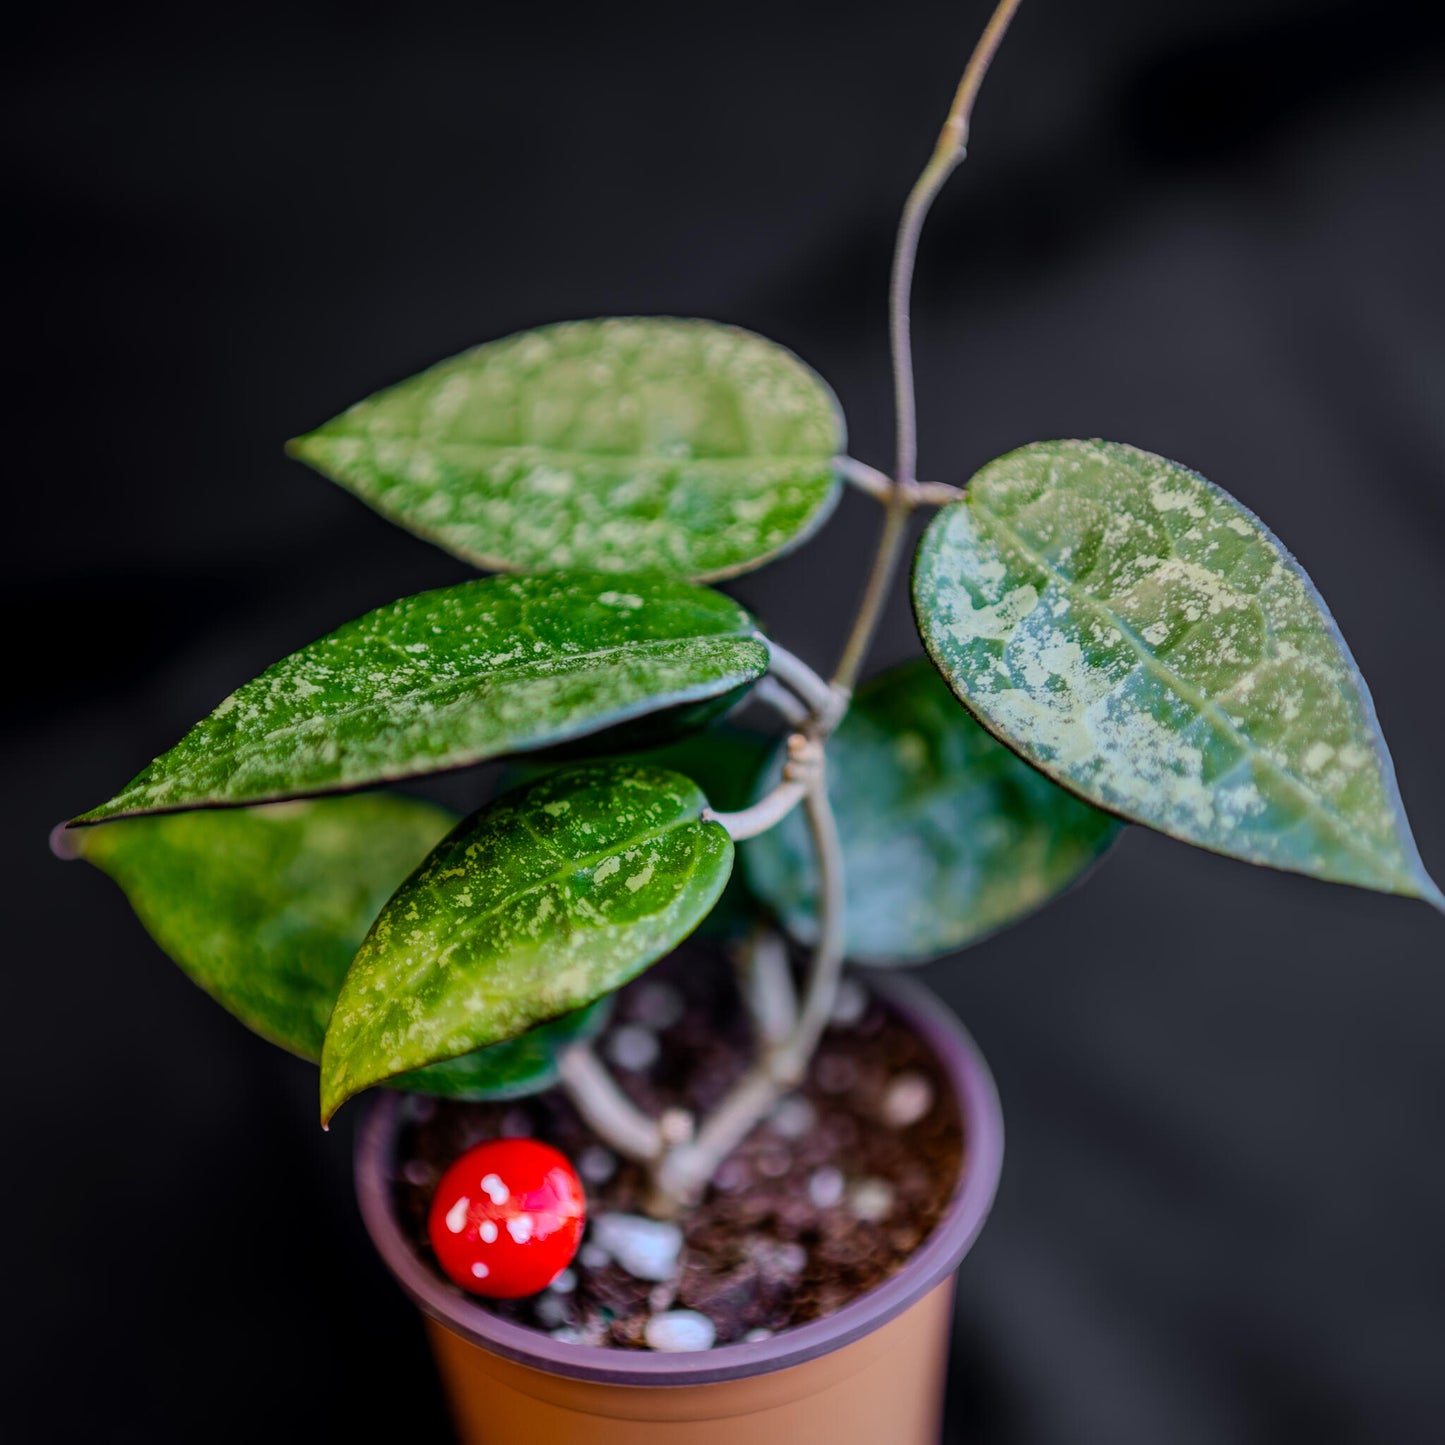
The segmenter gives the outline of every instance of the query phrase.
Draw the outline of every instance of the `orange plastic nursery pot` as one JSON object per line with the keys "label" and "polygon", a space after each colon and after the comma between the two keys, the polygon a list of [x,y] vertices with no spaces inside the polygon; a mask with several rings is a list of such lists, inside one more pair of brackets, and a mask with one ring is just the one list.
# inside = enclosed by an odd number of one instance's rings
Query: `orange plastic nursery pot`
{"label": "orange plastic nursery pot", "polygon": [[753,1343],[729,1344],[701,1352],[666,1354],[574,1344],[499,1318],[448,1282],[416,1250],[400,1226],[394,1203],[401,1099],[392,1094],[376,1099],[359,1133],[356,1174],[360,1206],[367,1227],[386,1264],[423,1312],[459,1437],[467,1445],[722,1445],[813,1445],[933,1445],[938,1440],[954,1273],[980,1231],[993,1201],[1002,1162],[1004,1130],[994,1084],[978,1049],[941,1002],[918,984],[889,975],[870,986],[900,1020],[928,1044],[957,1099],[964,1140],[961,1168],[946,1210],[933,1230],[898,1273],[836,1312]]}

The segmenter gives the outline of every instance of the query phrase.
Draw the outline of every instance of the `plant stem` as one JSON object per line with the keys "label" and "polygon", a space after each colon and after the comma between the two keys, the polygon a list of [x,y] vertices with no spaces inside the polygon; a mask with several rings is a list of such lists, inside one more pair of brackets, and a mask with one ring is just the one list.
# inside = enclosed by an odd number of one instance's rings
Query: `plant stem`
{"label": "plant stem", "polygon": [[719,1165],[765,1116],[784,1092],[800,1083],[832,1011],[844,956],[844,885],[842,852],[828,796],[825,773],[820,765],[809,783],[805,807],[817,855],[820,880],[820,935],[810,964],[808,985],[801,1012],[787,1037],[770,1049],[765,1044],[758,1062],[743,1075],[704,1123],[693,1140],[664,1153],[654,1175],[660,1198],[686,1202],[698,1197]]}
{"label": "plant stem", "polygon": [[896,238],[890,288],[890,337],[894,377],[896,425],[896,463],[884,526],[861,606],[833,679],[834,685],[851,693],[877,627],[901,555],[916,478],[917,450],[916,404],[911,343],[911,290],[920,235],[933,201],[953,170],[964,158],[973,107],[984,78],[1021,0],[999,1],[967,65],[933,153],[906,200]]}
{"label": "plant stem", "polygon": [[[884,473],[853,458],[844,456],[836,459],[836,465],[850,483],[876,500],[885,503],[894,490],[894,481]],[[962,496],[962,489],[947,483],[916,480],[909,489],[913,505],[945,506]]]}
{"label": "plant stem", "polygon": [[963,489],[947,483],[937,482],[916,482],[914,489],[914,495],[919,505],[941,507],[946,506],[960,499],[964,494]]}
{"label": "plant stem", "polygon": [[890,330],[896,410],[896,466],[891,481],[867,466],[842,457],[838,464],[846,477],[885,502],[884,523],[858,612],[829,685],[782,648],[773,647],[772,674],[805,702],[810,715],[790,741],[797,761],[808,751],[807,768],[786,774],[784,783],[753,809],[724,817],[735,837],[768,814],[770,827],[796,800],[794,792],[799,781],[817,861],[819,937],[812,957],[802,1006],[788,1036],[770,1048],[765,1040],[760,1055],[693,1137],[662,1151],[653,1171],[657,1206],[669,1208],[698,1197],[718,1166],[770,1110],[780,1095],[802,1081],[834,1007],[845,951],[845,884],[842,852],[827,789],[823,744],[843,717],[884,608],[903,549],[909,513],[923,501],[942,506],[962,495],[956,488],[917,482],[916,402],[911,349],[910,311],[912,282],[921,230],[938,191],[964,157],[972,111],[982,81],[1021,0],[999,0],[967,65],[931,157],[907,198],[897,232],[890,286]]}
{"label": "plant stem", "polygon": [[807,784],[804,780],[785,777],[776,787],[747,809],[734,812],[721,812],[708,808],[702,813],[703,820],[719,823],[735,842],[755,837],[770,830],[785,818],[804,799]]}
{"label": "plant stem", "polygon": [[738,1082],[704,1123],[693,1141],[668,1151],[659,1162],[655,1174],[656,1193],[663,1199],[680,1204],[694,1201],[701,1193],[718,1166],[767,1114],[780,1094],[779,1085],[765,1065],[759,1064],[750,1069]]}
{"label": "plant stem", "polygon": [[906,534],[907,519],[912,507],[909,493],[895,484],[885,504],[884,526],[861,605],[832,680],[833,687],[848,695],[852,693],[889,593]]}
{"label": "plant stem", "polygon": [[782,821],[806,795],[815,776],[822,767],[822,746],[807,730],[790,734],[787,743],[788,756],[781,781],[768,793],[748,808],[735,812],[720,812],[707,807],[702,814],[703,820],[716,822],[723,826],[734,841],[742,841],[768,831]]}
{"label": "plant stem", "polygon": [[573,1044],[558,1060],[561,1086],[578,1112],[601,1140],[623,1157],[649,1164],[662,1154],[665,1141],[660,1123],[641,1110],[628,1099],[588,1043]]}
{"label": "plant stem", "polygon": [[773,709],[795,730],[811,722],[812,715],[808,708],[773,676],[766,675],[757,683],[750,697]]}
{"label": "plant stem", "polygon": [[827,792],[826,771],[820,766],[803,803],[814,847],[819,875],[819,936],[810,965],[807,987],[796,1027],[782,1051],[778,1072],[793,1082],[801,1081],[833,1010],[845,954],[845,913],[846,897],[843,855],[835,818]]}
{"label": "plant stem", "polygon": [[841,456],[835,459],[835,465],[847,481],[862,491],[882,502],[886,500],[893,487],[892,480],[887,474],[851,457]]}
{"label": "plant stem", "polygon": [[846,705],[847,699],[802,661],[777,643],[769,640],[767,644],[770,655],[770,670],[775,677],[794,692],[808,707],[810,713],[816,718],[825,722]]}
{"label": "plant stem", "polygon": [[790,970],[786,945],[780,935],[771,928],[759,928],[739,947],[736,965],[739,989],[746,1003],[764,1051],[777,1048],[792,1035],[798,1020],[797,999]]}
{"label": "plant stem", "polygon": [[896,241],[890,291],[890,314],[897,425],[895,484],[907,485],[915,480],[917,442],[916,406],[911,345],[910,307],[912,282],[920,234],[932,204],[950,174],[965,157],[973,107],[986,73],[1022,0],[999,0],[965,69],[932,154],[906,201]]}

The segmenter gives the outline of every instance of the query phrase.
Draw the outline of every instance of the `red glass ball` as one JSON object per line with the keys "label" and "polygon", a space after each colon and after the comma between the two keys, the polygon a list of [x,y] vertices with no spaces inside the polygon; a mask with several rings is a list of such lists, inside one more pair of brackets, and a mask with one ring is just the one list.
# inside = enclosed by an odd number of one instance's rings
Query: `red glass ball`
{"label": "red glass ball", "polygon": [[433,1197],[428,1220],[429,1236],[438,1261],[450,1280],[469,1292],[495,1298],[517,1298],[543,1291],[569,1264],[578,1250],[585,1222],[586,1204],[581,1182],[567,1158],[551,1146],[526,1138],[489,1140],[463,1153],[444,1173]]}

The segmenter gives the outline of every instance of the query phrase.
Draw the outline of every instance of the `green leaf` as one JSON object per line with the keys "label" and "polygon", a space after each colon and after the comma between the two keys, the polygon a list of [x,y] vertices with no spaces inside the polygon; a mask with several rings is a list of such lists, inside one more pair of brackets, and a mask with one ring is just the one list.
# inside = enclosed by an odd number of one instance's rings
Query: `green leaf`
{"label": "green leaf", "polygon": [[[1019,919],[1064,889],[1095,861],[1120,830],[1114,820],[1057,787],[990,737],[962,708],[928,662],[921,657],[875,677],[862,687],[828,747],[829,792],[839,829],[847,888],[846,940],[849,956],[870,964],[917,962],[958,949]],[[808,830],[796,810],[780,826],[741,845],[744,870],[753,891],[772,906],[791,933],[808,943],[816,939],[816,866]]]}
{"label": "green leaf", "polygon": [[617,576],[559,572],[542,576],[486,579],[420,594],[371,612],[277,663],[228,698],[114,798],[76,820],[80,824],[148,812],[245,803],[345,789],[472,764],[494,756],[546,746],[648,714],[727,696],[766,672],[769,654],[751,617],[719,593],[651,575]]}
{"label": "green leaf", "polygon": [[694,929],[720,896],[732,867],[733,845],[722,825],[702,819],[706,800],[694,783],[675,773],[631,763],[579,766],[503,795],[455,828],[388,902],[355,957],[332,1016],[322,1056],[322,1120],[327,1120],[348,1097],[400,1073],[513,1037],[532,1026],[612,992],[664,955]]}
{"label": "green leaf", "polygon": [[990,731],[1058,782],[1105,809],[1202,847],[1259,864],[1441,903],[1413,844],[1367,689],[1320,596],[1290,555],[1252,513],[1196,473],[1136,448],[1106,442],[1062,441],[1030,445],[989,463],[973,480],[964,500],[937,514],[920,544],[914,575],[914,607],[926,647],[952,688]]}
{"label": "green leaf", "polygon": [[463,559],[488,569],[528,572],[571,566],[611,572],[647,569],[700,581],[748,572],[799,543],[826,519],[840,492],[834,461],[845,445],[842,419],[830,389],[791,353],[746,331],[705,321],[643,318],[582,321],[543,327],[475,348],[359,403],[287,449],[387,517]]}
{"label": "green leaf", "polygon": [[392,795],[367,795],[220,812],[198,812],[118,822],[68,835],[70,846],[119,884],[147,931],[189,977],[259,1035],[303,1057],[318,1059],[333,1003],[356,949],[388,897],[455,821],[450,813],[429,803]]}
{"label": "green leaf", "polygon": [[[368,795],[222,811],[206,811],[120,821],[71,835],[74,849],[119,884],[148,932],[189,977],[257,1034],[305,1058],[319,1061],[327,1023],[353,955],[388,897],[456,821],[451,812],[421,801],[393,795]],[[605,1020],[606,1000],[499,1044],[392,1080],[394,1088],[467,1099],[513,1098],[549,1087],[556,1081],[556,1057],[570,1042],[595,1032]]]}
{"label": "green leaf", "polygon": [[[760,780],[774,752],[774,740],[767,735],[725,723],[692,734],[666,746],[632,753],[627,761],[679,772],[696,783],[716,810],[741,811],[757,798]],[[718,903],[699,928],[702,934],[712,937],[732,937],[744,932],[758,915],[759,908],[749,893],[742,869],[734,870]],[[520,785],[575,762],[575,756],[560,761],[544,753],[514,763],[502,777],[502,788]],[[566,750],[570,755],[578,745],[569,745]]]}
{"label": "green leaf", "polygon": [[586,1007],[539,1025],[515,1038],[388,1079],[388,1088],[468,1101],[509,1100],[541,1092],[558,1083],[560,1055],[573,1043],[592,1037],[603,1027],[612,1008],[610,996]]}

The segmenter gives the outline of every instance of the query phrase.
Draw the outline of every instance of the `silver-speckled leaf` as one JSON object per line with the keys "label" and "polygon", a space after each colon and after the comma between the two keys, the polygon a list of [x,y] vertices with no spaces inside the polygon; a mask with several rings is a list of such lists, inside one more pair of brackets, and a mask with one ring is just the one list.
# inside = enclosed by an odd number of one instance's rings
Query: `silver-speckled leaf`
{"label": "silver-speckled leaf", "polygon": [[481,568],[523,571],[576,567],[610,572],[652,569],[673,576],[709,581],[751,570],[799,543],[827,518],[841,487],[833,461],[844,448],[844,426],[832,393],[816,374],[783,348],[750,333],[717,323],[667,318],[625,318],[562,323],[482,345],[374,395],[288,446],[291,453],[343,485],[387,518]]}
{"label": "silver-speckled leaf", "polygon": [[386,905],[356,956],[332,1015],[322,1056],[322,1120],[352,1095],[401,1073],[515,1036],[539,1023],[612,992],[668,952],[695,928],[720,896],[732,868],[733,846],[722,826],[701,817],[707,802],[696,785],[681,775],[640,765],[617,763],[576,767],[501,796],[450,833]]}
{"label": "silver-speckled leaf", "polygon": [[[862,687],[828,747],[829,791],[843,848],[847,886],[846,947],[850,957],[869,964],[913,963],[956,950],[1016,921],[1068,887],[1094,862],[1120,831],[1117,822],[1058,787],[993,739],[962,707],[926,659],[919,658],[875,677]],[[816,865],[807,827],[797,811],[779,826],[742,844],[740,852],[751,890],[771,905],[791,933],[808,943],[816,938]]]}
{"label": "silver-speckled leaf", "polygon": [[[760,779],[774,754],[774,738],[725,722],[688,735],[665,746],[632,753],[624,760],[679,772],[697,784],[715,810],[741,811],[755,800]],[[703,937],[730,937],[740,935],[753,926],[761,910],[749,893],[742,869],[735,869],[719,902],[699,927]],[[500,787],[517,786],[577,762],[576,755],[563,759],[544,752],[520,759],[504,773]],[[596,761],[610,755],[601,753],[592,755]]]}
{"label": "silver-speckled leaf", "polygon": [[495,756],[547,746],[666,709],[686,709],[706,699],[721,698],[765,673],[769,655],[752,619],[731,600],[714,591],[651,575],[616,576],[557,572],[534,577],[495,577],[419,594],[371,612],[277,663],[235,693],[112,799],[75,821],[86,823],[141,813],[254,802],[352,788],[471,764]]}
{"label": "silver-speckled leaf", "polygon": [[452,813],[421,800],[374,794],[224,811],[205,811],[123,821],[68,834],[67,845],[118,883],[147,931],[189,977],[256,1033],[305,1058],[317,1059],[338,990],[359,944],[389,896],[456,821]]}
{"label": "silver-speckled leaf", "polygon": [[1413,844],[1367,689],[1320,596],[1287,551],[1253,514],[1205,479],[1172,462],[1128,446],[1095,440],[1032,444],[993,461],[975,476],[964,499],[936,515],[920,544],[913,580],[915,612],[926,646],[953,689],[989,730],[1060,783],[1101,807],[1194,844],[1251,862],[1441,903]]}

